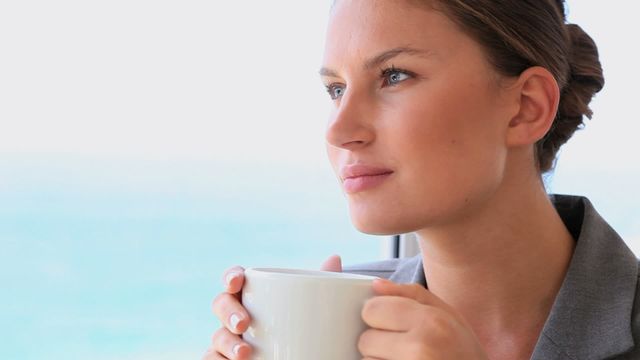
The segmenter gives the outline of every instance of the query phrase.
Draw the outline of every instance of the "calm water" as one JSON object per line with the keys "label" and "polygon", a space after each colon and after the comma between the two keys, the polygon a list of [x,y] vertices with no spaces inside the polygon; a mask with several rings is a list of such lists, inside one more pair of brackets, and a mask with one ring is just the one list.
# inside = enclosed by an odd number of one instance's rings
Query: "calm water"
{"label": "calm water", "polygon": [[319,172],[297,173],[262,169],[263,185],[247,180],[246,170],[228,168],[224,171],[210,163],[195,164],[101,161],[46,161],[33,160],[0,163],[0,278],[3,290],[0,299],[0,339],[0,359],[198,359],[209,344],[210,335],[220,326],[210,311],[210,302],[222,289],[220,278],[223,270],[232,265],[316,268],[330,254],[339,253],[347,263],[375,260],[379,255],[379,238],[358,233],[349,222],[346,206],[330,174]]}

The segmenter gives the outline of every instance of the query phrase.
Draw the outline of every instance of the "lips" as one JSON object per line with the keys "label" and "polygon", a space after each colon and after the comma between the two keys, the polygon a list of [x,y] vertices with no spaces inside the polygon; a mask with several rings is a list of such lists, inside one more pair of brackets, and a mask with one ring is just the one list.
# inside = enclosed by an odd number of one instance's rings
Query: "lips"
{"label": "lips", "polygon": [[377,166],[366,165],[362,164],[354,164],[342,167],[340,171],[340,175],[343,180],[360,177],[367,176],[373,176],[393,173],[393,171],[389,169]]}
{"label": "lips", "polygon": [[343,180],[342,184],[345,191],[346,192],[352,195],[376,188],[385,182],[393,173],[393,171],[387,168],[358,164],[343,167],[341,170],[341,175]]}

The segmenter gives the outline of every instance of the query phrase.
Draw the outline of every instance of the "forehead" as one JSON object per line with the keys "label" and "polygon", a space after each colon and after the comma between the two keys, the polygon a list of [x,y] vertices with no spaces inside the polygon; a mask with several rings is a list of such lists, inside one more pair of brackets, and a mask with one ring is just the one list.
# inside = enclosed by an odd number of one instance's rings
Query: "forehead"
{"label": "forehead", "polygon": [[430,9],[426,6],[418,6],[407,0],[337,0],[334,4],[330,15],[325,46],[324,62],[332,64],[341,60],[346,56],[362,59],[386,49],[402,46],[408,46],[425,49],[440,54],[451,51],[452,45],[456,38],[465,37],[457,28],[455,24],[440,12]]}

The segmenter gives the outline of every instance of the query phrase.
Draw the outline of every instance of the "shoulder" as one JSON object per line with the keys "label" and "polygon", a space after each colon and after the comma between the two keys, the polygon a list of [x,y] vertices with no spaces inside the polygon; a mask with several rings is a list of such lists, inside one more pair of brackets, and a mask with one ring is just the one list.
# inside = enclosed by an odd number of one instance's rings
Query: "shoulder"
{"label": "shoulder", "polygon": [[387,279],[397,283],[418,283],[426,287],[426,282],[423,269],[421,254],[412,257],[398,258],[346,266],[343,268],[343,272],[351,273],[374,276]]}
{"label": "shoulder", "polygon": [[[635,354],[640,357],[640,270],[637,277],[637,283],[631,319],[632,327],[632,331],[634,339],[636,339]],[[640,266],[640,260],[638,264]]]}
{"label": "shoulder", "polygon": [[[634,341],[634,346],[626,352],[618,357],[613,358],[619,360],[625,360],[640,359],[640,271],[637,277],[638,284],[637,282],[636,288],[632,312],[631,315],[631,326],[632,334]],[[638,264],[640,268],[640,261]]]}
{"label": "shoulder", "polygon": [[394,259],[383,260],[377,261],[343,266],[343,272],[364,275],[375,276],[387,279],[389,279],[393,273],[395,273],[400,264],[403,262],[403,259],[394,258]]}

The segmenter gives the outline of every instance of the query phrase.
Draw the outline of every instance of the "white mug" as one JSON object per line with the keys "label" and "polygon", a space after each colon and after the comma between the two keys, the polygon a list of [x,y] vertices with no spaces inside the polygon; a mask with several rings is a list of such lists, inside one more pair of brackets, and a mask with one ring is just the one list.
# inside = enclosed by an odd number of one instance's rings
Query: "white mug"
{"label": "white mug", "polygon": [[252,360],[360,360],[362,356],[357,348],[359,337],[367,328],[361,317],[361,311],[366,300],[374,296],[372,281],[378,277],[335,272],[274,268],[247,268],[245,272],[245,282],[242,292],[242,303],[252,318],[248,330],[242,335],[243,339],[253,347]]}

